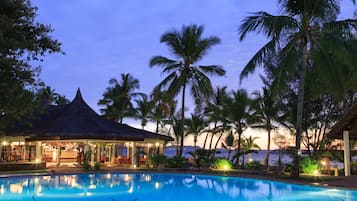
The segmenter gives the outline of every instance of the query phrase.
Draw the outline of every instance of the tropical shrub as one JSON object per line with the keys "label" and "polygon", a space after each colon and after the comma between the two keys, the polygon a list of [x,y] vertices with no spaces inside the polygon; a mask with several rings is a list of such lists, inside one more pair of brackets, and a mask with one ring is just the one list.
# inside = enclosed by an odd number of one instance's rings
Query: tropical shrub
{"label": "tropical shrub", "polygon": [[317,160],[309,157],[303,157],[302,159],[301,157],[300,167],[302,172],[307,174],[311,174],[315,171],[319,169],[319,164]]}
{"label": "tropical shrub", "polygon": [[165,163],[167,159],[167,157],[165,155],[161,154],[157,155],[150,156],[150,160],[153,166],[153,167],[157,168],[160,164],[165,164]]}
{"label": "tropical shrub", "polygon": [[193,152],[188,152],[193,158],[194,162],[194,166],[197,167],[210,167],[211,164],[214,160],[215,159],[214,156],[216,152],[217,151],[212,150],[198,149]]}
{"label": "tropical shrub", "polygon": [[88,161],[89,160],[84,160],[83,165],[84,166],[82,166],[84,170],[88,170],[92,167],[91,166]]}
{"label": "tropical shrub", "polygon": [[94,170],[98,171],[99,169],[100,171],[100,163],[98,162],[97,161],[94,165]]}
{"label": "tropical shrub", "polygon": [[229,160],[221,158],[217,158],[217,160],[216,158],[212,164],[212,168],[222,170],[228,170],[232,169],[232,164]]}
{"label": "tropical shrub", "polygon": [[252,170],[260,170],[262,166],[262,164],[258,161],[253,161],[245,164],[245,169]]}
{"label": "tropical shrub", "polygon": [[167,159],[166,162],[167,167],[172,168],[181,168],[185,166],[183,165],[189,161],[186,158],[178,156],[174,156],[174,157]]}

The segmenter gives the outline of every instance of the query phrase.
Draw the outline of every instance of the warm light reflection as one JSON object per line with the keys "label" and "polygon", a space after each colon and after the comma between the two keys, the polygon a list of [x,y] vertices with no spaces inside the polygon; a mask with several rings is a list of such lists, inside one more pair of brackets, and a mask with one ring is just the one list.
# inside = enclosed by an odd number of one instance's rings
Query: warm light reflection
{"label": "warm light reflection", "polygon": [[106,176],[107,179],[110,179],[111,178],[111,174],[109,172]]}
{"label": "warm light reflection", "polygon": [[37,177],[35,178],[34,179],[34,183],[38,184],[37,183],[39,182],[39,178]]}
{"label": "warm light reflection", "polygon": [[1,185],[0,190],[0,194],[4,194],[5,190],[5,189],[4,185]]}
{"label": "warm light reflection", "polygon": [[23,190],[23,189],[22,185],[18,184],[10,184],[10,192],[15,193],[21,194]]}
{"label": "warm light reflection", "polygon": [[150,180],[151,182],[151,176],[150,175],[146,175],[145,177],[145,181],[149,182]]}
{"label": "warm light reflection", "polygon": [[159,182],[155,182],[155,188],[158,189],[160,188],[160,183]]}
{"label": "warm light reflection", "polygon": [[127,174],[125,174],[124,177],[124,181],[127,182],[131,179],[129,175]]}

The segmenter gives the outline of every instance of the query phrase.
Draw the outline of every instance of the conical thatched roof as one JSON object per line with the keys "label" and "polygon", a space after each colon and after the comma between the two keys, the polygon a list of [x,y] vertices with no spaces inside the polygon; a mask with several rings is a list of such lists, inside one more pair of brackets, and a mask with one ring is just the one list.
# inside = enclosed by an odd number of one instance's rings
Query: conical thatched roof
{"label": "conical thatched roof", "polygon": [[76,96],[71,103],[59,106],[48,106],[45,113],[32,123],[32,127],[25,128],[19,127],[11,130],[10,134],[15,135],[19,135],[30,136],[29,141],[38,140],[54,140],[87,139],[110,140],[125,140],[142,141],[146,139],[156,139],[170,141],[174,140],[171,137],[131,127],[125,124],[121,124],[111,120],[109,120],[99,115],[89,107],[83,99],[80,90],[78,89]]}
{"label": "conical thatched roof", "polygon": [[329,138],[340,139],[344,138],[343,137],[343,131],[348,129],[351,140],[352,139],[357,139],[357,102],[355,102],[352,106],[332,128],[328,135]]}

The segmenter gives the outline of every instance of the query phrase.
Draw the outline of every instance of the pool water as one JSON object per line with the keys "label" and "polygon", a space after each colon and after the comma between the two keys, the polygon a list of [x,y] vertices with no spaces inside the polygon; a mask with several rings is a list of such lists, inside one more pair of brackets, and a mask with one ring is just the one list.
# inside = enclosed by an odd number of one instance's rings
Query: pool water
{"label": "pool water", "polygon": [[322,201],[357,201],[357,191],[347,190],[341,190],[289,184],[264,180],[246,179],[242,178],[219,176],[194,175],[182,174],[148,174],[89,174],[37,176],[0,178],[0,200],[3,201],[49,201],[53,200],[68,201],[76,200],[115,201],[227,201]]}

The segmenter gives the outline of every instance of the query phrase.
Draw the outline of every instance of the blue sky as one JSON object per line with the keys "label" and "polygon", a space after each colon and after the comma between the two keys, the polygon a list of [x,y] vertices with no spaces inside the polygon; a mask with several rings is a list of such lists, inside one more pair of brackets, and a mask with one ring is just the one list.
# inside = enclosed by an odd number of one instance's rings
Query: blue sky
{"label": "blue sky", "polygon": [[[279,13],[275,0],[153,0],[62,0],[58,1],[40,0],[33,0],[33,5],[38,6],[38,20],[43,23],[50,24],[54,30],[53,37],[61,42],[65,55],[55,54],[46,56],[40,77],[45,83],[70,99],[74,97],[76,89],[80,87],[83,95],[89,105],[97,111],[100,111],[97,103],[108,85],[109,78],[119,78],[121,73],[129,73],[140,80],[141,92],[150,93],[154,86],[164,78],[160,68],[149,68],[148,64],[151,57],[157,55],[172,57],[164,44],[160,44],[159,40],[161,35],[168,30],[179,29],[185,24],[196,24],[205,26],[204,36],[217,35],[223,42],[212,48],[201,62],[203,64],[216,64],[221,65],[226,69],[227,73],[225,77],[212,79],[213,85],[227,85],[229,89],[246,88],[251,92],[260,88],[261,83],[257,73],[245,79],[241,86],[238,81],[239,74],[243,67],[253,55],[266,41],[264,37],[252,34],[247,37],[243,42],[239,42],[237,30],[241,20],[250,13],[263,10],[275,14]],[[349,1],[344,1],[342,16],[350,17],[353,9]]]}

